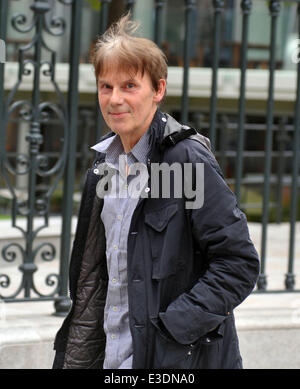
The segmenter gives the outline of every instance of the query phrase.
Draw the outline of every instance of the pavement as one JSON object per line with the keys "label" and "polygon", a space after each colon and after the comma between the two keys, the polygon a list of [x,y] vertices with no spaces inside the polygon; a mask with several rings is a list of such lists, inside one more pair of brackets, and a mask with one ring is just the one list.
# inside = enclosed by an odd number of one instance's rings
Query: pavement
{"label": "pavement", "polygon": [[[268,231],[267,260],[266,270],[268,283],[268,293],[252,293],[235,311],[235,315],[241,351],[245,369],[300,369],[300,293],[272,292],[272,290],[283,290],[284,280],[288,265],[289,225],[284,223],[277,225],[269,225]],[[53,315],[55,311],[53,301],[35,302],[22,302],[6,303],[0,300],[0,369],[12,369],[16,368],[31,369],[51,369],[54,354],[53,347],[54,337],[64,318]],[[38,258],[37,262],[39,267],[35,279],[37,287],[44,293],[51,293],[51,287],[46,285],[45,281],[48,274],[58,272],[59,262],[57,258],[48,263]],[[17,263],[8,263],[1,260],[0,265],[1,273],[9,274],[12,280],[10,288],[1,288],[1,293],[9,294],[15,289],[20,279]],[[55,246],[55,236],[60,230],[60,218],[50,220],[50,227],[40,233],[42,241],[52,239]],[[300,223],[296,225],[296,242],[294,271],[296,275],[296,288],[299,288],[300,262]],[[5,243],[18,240],[9,227],[9,221],[0,222],[0,249]],[[257,223],[249,223],[250,235],[259,253],[260,251],[261,225]],[[76,220],[74,220],[72,229],[75,228]]]}

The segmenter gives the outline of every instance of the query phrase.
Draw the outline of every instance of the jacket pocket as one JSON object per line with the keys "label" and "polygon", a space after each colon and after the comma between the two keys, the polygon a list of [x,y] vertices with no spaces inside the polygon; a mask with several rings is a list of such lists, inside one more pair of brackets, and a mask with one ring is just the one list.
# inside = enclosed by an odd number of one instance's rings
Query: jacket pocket
{"label": "jacket pocket", "polygon": [[153,360],[153,364],[152,368],[157,369],[167,369],[171,368],[174,369],[185,368],[185,365],[189,357],[190,345],[183,345],[178,343],[162,331],[158,324],[158,318],[151,318],[151,323],[156,327]]}
{"label": "jacket pocket", "polygon": [[178,230],[180,227],[179,223],[175,221],[178,208],[178,204],[173,202],[162,208],[145,214],[145,223],[148,227],[149,237],[151,247],[152,263],[152,279],[161,279],[166,277],[175,273],[178,267],[179,262],[178,255],[180,244],[180,236],[178,236]]}
{"label": "jacket pocket", "polygon": [[153,369],[220,369],[222,364],[221,359],[223,344],[224,322],[213,331],[198,339],[195,343],[188,345],[181,344],[177,342],[164,333],[158,325],[158,319],[151,319],[152,324],[156,327],[155,347],[153,359]]}

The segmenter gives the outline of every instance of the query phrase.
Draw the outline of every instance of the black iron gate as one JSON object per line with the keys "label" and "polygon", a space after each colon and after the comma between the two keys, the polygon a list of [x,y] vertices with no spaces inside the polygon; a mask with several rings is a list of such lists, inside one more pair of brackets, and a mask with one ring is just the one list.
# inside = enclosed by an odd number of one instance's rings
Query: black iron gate
{"label": "black iron gate", "polygon": [[[4,260],[9,262],[14,261],[17,255],[21,255],[22,263],[18,268],[22,273],[22,280],[16,291],[12,295],[4,297],[4,301],[49,300],[55,300],[56,313],[64,315],[68,310],[70,304],[68,294],[68,262],[71,233],[70,227],[72,212],[77,126],[78,98],[79,48],[81,25],[81,0],[72,1],[62,0],[63,5],[71,8],[70,61],[68,95],[64,97],[55,78],[56,61],[55,52],[48,46],[44,38],[45,33],[56,36],[63,36],[66,26],[62,18],[54,18],[48,23],[45,16],[50,9],[48,1],[36,1],[31,4],[32,16],[32,21],[28,22],[23,14],[14,15],[11,22],[14,28],[21,33],[33,31],[33,36],[30,42],[18,49],[18,61],[19,69],[17,82],[6,98],[4,96],[4,66],[0,64],[0,121],[1,125],[0,138],[0,170],[6,184],[12,194],[12,225],[21,231],[24,238],[25,248],[17,243],[9,243],[2,248],[2,256]],[[49,295],[43,294],[35,287],[34,274],[37,270],[36,260],[39,254],[45,262],[55,259],[56,251],[54,245],[48,241],[34,247],[35,240],[39,232],[49,224],[49,205],[51,197],[58,183],[63,178],[64,185],[63,208],[64,209],[61,235],[60,266],[59,274],[49,274],[46,278],[47,285],[56,287]],[[20,154],[16,156],[14,166],[6,155],[6,129],[11,116],[16,114],[31,126],[26,139],[28,143],[28,154]],[[44,141],[40,129],[42,123],[48,119],[49,111],[57,117],[63,126],[63,137],[61,141],[61,151],[59,157],[53,166],[49,166],[49,162],[46,155],[39,150]],[[51,80],[57,97],[57,103],[44,101],[41,97],[40,88],[41,72]],[[33,71],[33,78],[31,100],[16,100],[18,89],[24,77],[28,77]],[[22,199],[18,198],[15,188],[11,182],[13,177],[28,174],[28,194]],[[1,1],[0,18],[0,36],[5,41],[8,1]],[[37,180],[49,177],[53,177],[52,183],[43,194],[39,194],[37,190]],[[9,287],[10,279],[6,274],[0,274],[0,286],[4,288]],[[34,228],[34,219],[38,216],[44,219],[42,225]],[[18,222],[20,215],[26,219],[26,228],[19,227]],[[49,60],[45,61],[40,58],[43,50],[49,54]],[[26,59],[26,53],[33,50],[33,59]],[[23,291],[25,297],[19,297]]]}

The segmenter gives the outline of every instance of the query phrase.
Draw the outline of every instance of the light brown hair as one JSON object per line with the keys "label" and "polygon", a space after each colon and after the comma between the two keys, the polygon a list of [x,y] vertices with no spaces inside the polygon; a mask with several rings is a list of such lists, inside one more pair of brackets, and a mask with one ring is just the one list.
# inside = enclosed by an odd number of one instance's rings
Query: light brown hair
{"label": "light brown hair", "polygon": [[119,71],[124,71],[135,74],[140,72],[142,77],[146,71],[150,77],[154,90],[158,91],[160,79],[167,79],[167,74],[168,70],[166,58],[161,49],[152,41],[148,39],[140,37],[134,35],[139,25],[138,23],[130,20],[130,14],[128,13],[111,26],[96,42],[95,49],[91,61],[94,66],[95,74],[97,82],[100,75],[104,75],[109,69],[113,68]]}

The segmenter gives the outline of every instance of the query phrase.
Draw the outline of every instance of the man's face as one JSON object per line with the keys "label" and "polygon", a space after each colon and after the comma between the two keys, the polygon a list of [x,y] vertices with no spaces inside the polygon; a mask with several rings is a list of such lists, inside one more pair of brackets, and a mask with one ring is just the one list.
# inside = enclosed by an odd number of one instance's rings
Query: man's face
{"label": "man's face", "polygon": [[158,92],[153,89],[149,75],[145,72],[143,76],[139,73],[133,75],[128,72],[111,69],[103,75],[99,76],[98,83],[98,97],[101,110],[104,119],[111,130],[120,135],[121,139],[127,138],[136,141],[145,133],[150,125],[156,110],[158,102],[162,99],[165,89],[165,81],[161,79],[161,87]]}

